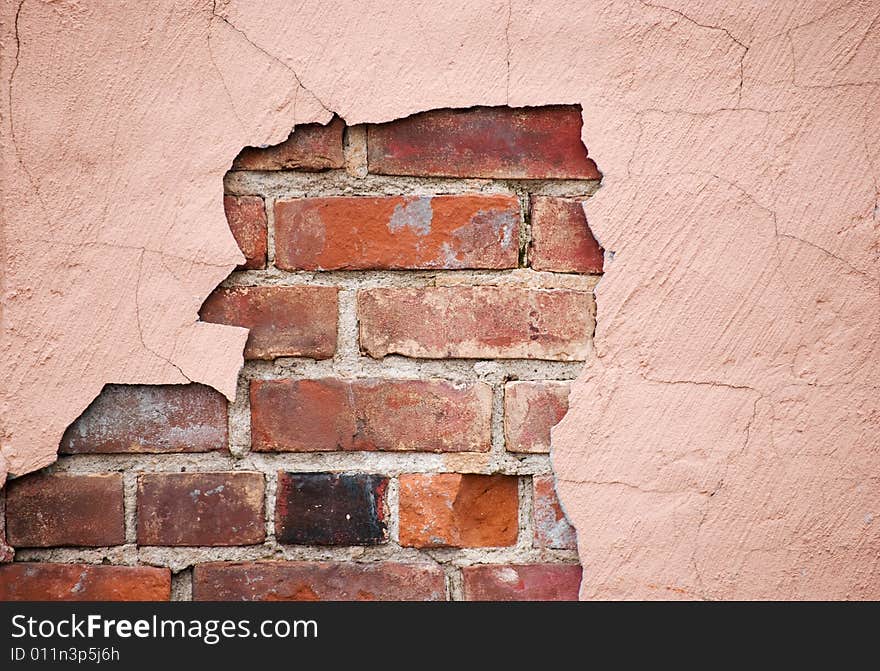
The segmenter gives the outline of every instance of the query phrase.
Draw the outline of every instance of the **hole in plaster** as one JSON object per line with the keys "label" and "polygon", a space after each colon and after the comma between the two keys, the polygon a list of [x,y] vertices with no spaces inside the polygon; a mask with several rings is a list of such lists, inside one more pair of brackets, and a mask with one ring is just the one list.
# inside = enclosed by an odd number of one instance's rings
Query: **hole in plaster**
{"label": "hole in plaster", "polygon": [[[612,251],[602,250],[589,231],[579,203],[594,193],[601,177],[580,143],[580,106],[438,110],[377,126],[348,126],[340,119],[299,127],[280,145],[243,149],[224,179],[224,204],[229,224],[246,259],[202,305],[202,320],[251,328],[236,399],[224,417],[221,395],[202,385],[143,387],[110,384],[65,435],[65,454],[113,452],[133,454],[136,472],[262,471],[266,477],[264,504],[267,551],[285,553],[275,540],[279,471],[381,474],[391,480],[373,507],[388,519],[360,521],[370,529],[387,525],[389,545],[401,545],[400,516],[409,503],[397,480],[406,473],[471,473],[488,477],[517,477],[513,506],[518,533],[508,554],[527,564],[548,548],[569,552],[567,561],[575,561],[574,536],[554,495],[549,464],[549,429],[565,414],[565,384],[577,376],[595,328],[589,323],[587,341],[540,350],[546,332],[569,328],[570,314],[545,315],[531,308],[524,349],[519,350],[497,334],[484,338],[485,356],[435,343],[411,350],[399,342],[385,352],[362,342],[366,323],[359,311],[359,292],[496,289],[502,315],[514,309],[502,302],[518,292],[591,294]],[[252,407],[252,382],[270,384],[281,381],[332,380],[315,398],[304,395],[287,404],[259,391],[263,409]],[[483,538],[465,512],[426,541],[425,549],[457,543],[455,534]],[[526,125],[549,109],[525,159],[516,156],[517,124]],[[316,449],[294,445],[283,426],[290,423],[323,443]],[[453,128],[457,122],[466,139],[434,137],[427,148],[418,146],[428,129]],[[419,406],[426,406],[436,436],[412,437]],[[575,117],[577,122],[558,146],[546,147]],[[92,469],[115,469],[111,461],[92,456]],[[395,393],[376,393],[385,380],[401,386]],[[126,516],[133,517],[134,489],[126,497]],[[127,543],[136,543],[134,521],[128,519]],[[295,420],[310,409],[317,413],[313,420]],[[207,549],[185,565],[212,557]],[[443,309],[468,310],[467,300]],[[260,414],[280,412],[277,423]],[[428,387],[405,388],[412,380]],[[473,431],[466,422],[486,425]],[[118,428],[129,424],[127,437]]]}

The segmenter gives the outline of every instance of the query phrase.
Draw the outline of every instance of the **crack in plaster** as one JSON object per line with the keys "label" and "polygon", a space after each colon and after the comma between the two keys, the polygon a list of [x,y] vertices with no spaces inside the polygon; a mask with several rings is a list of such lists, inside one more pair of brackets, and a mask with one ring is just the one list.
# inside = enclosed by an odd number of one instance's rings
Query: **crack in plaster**
{"label": "crack in plaster", "polygon": [[[314,92],[304,85],[298,73],[288,64],[282,59],[275,55],[256,43],[248,36],[246,32],[235,25],[225,17],[217,13],[217,0],[212,0],[211,16],[219,20],[241,36],[247,43],[270,59],[277,63],[289,71],[292,75],[298,86],[305,91],[315,99],[323,110],[331,116],[336,113],[325,104]],[[294,107],[294,119],[295,117],[295,105]]]}

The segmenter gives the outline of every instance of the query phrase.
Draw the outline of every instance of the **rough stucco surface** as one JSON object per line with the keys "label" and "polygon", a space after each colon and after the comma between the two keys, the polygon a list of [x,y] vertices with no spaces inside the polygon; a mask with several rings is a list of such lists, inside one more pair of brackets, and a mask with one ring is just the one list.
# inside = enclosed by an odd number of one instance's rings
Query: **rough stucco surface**
{"label": "rough stucco surface", "polygon": [[385,121],[426,109],[477,105],[582,103],[585,141],[604,175],[603,186],[586,208],[591,228],[612,256],[597,290],[598,320],[594,355],[572,393],[572,409],[554,435],[554,459],[562,501],[576,527],[585,570],[581,597],[880,597],[878,574],[880,274],[878,240],[880,11],[874,2],[641,2],[410,2],[404,10],[388,3],[182,2],[127,3],[23,0],[2,5],[3,221],[0,476],[25,473],[52,462],[62,433],[107,383],[200,381],[233,395],[246,331],[196,322],[199,305],[241,259],[223,216],[222,177],[241,146],[280,142],[295,124],[328,120],[335,111],[350,124]]}

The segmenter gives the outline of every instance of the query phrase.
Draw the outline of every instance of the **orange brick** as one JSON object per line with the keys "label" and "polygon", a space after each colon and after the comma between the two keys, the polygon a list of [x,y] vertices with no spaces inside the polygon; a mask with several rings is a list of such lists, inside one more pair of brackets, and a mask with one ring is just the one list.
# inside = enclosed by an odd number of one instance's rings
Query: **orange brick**
{"label": "orange brick", "polygon": [[400,476],[399,503],[400,545],[413,547],[497,547],[515,545],[518,533],[518,481],[514,476],[444,473],[440,474],[405,474]]}
{"label": "orange brick", "polygon": [[384,269],[406,269],[513,268],[517,266],[520,213],[519,202],[514,196],[467,194],[466,195],[308,198],[275,202],[276,245],[275,266],[287,270]]}
{"label": "orange brick", "polygon": [[138,566],[114,566],[83,564],[15,563],[0,566],[0,601],[166,601],[170,599],[171,578],[170,569]]}

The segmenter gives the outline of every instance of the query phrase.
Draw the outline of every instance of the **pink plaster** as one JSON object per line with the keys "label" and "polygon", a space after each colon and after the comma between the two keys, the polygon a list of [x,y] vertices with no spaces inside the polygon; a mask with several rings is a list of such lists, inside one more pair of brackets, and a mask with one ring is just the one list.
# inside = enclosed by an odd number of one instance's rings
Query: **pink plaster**
{"label": "pink plaster", "polygon": [[604,174],[603,186],[585,209],[601,245],[615,253],[599,286],[595,355],[572,392],[572,410],[554,434],[554,459],[562,502],[578,531],[585,597],[756,597],[879,598],[880,429],[880,278],[877,210],[880,89],[878,7],[868,0],[791,2],[667,0],[666,8],[640,0],[601,0],[579,4],[548,0],[333,3],[267,1],[135,3],[26,0],[2,4],[2,276],[0,475],[27,473],[53,461],[61,433],[108,382],[171,383],[197,379],[232,396],[246,331],[196,322],[203,298],[242,260],[222,216],[222,176],[242,146],[279,142],[298,123],[328,120],[334,111],[351,124],[392,119],[425,109],[476,105],[582,103],[585,141]]}

